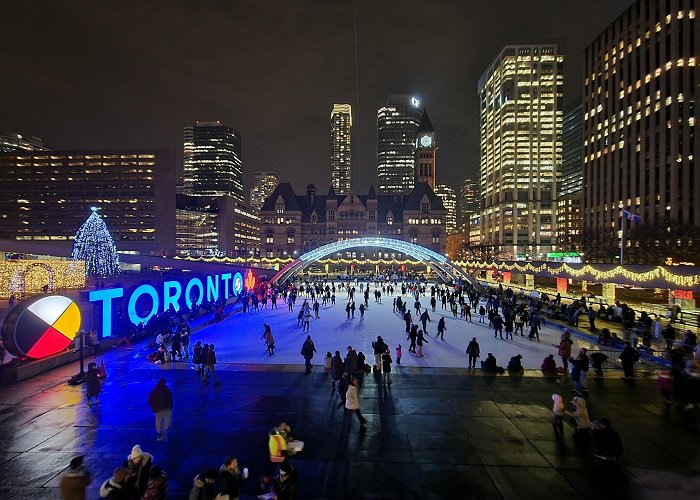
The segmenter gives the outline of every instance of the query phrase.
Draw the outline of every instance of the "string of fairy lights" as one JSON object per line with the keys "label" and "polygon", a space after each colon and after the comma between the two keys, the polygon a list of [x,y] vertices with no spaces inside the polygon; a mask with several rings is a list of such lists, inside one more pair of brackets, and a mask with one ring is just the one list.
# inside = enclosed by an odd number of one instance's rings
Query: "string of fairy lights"
{"label": "string of fairy lights", "polygon": [[[662,266],[657,266],[646,271],[637,272],[621,266],[610,268],[588,264],[581,266],[573,266],[566,263],[539,263],[539,264],[498,261],[493,262],[470,260],[453,261],[453,264],[466,270],[481,269],[495,269],[499,271],[513,271],[525,273],[538,273],[547,272],[553,274],[567,275],[574,278],[580,278],[585,276],[590,280],[613,280],[621,277],[634,282],[645,283],[660,279],[675,286],[689,288],[700,285],[700,274],[687,275],[677,274]],[[329,258],[316,261],[322,265],[347,265],[360,263],[364,264],[385,266],[394,265],[414,265],[423,263],[410,259],[366,259],[362,260],[341,258]],[[244,264],[263,267],[274,265],[283,266],[293,261],[293,258],[214,258],[201,257],[193,260],[235,264]]]}
{"label": "string of fairy lights", "polygon": [[68,260],[9,260],[0,262],[0,297],[7,298],[13,295],[17,298],[21,298],[30,293],[40,293],[47,287],[47,291],[66,289],[83,289],[86,285],[85,262]]}

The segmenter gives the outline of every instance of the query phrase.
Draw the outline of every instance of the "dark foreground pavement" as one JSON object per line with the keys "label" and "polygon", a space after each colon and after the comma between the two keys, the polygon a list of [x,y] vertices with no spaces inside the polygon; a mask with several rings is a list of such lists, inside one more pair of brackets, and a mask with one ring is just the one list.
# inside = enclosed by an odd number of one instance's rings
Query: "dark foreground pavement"
{"label": "dark foreground pavement", "polygon": [[[564,440],[556,441],[551,427],[550,394],[558,390],[555,381],[538,377],[487,377],[457,369],[395,371],[390,391],[367,377],[360,396],[368,424],[362,432],[356,420],[344,418],[323,369],[305,377],[302,366],[221,365],[222,386],[201,384],[189,366],[181,365],[179,369],[156,367],[133,358],[135,351],[118,351],[108,354],[109,377],[98,407],[86,408],[83,387],[69,387],[64,382],[76,366],[58,369],[29,381],[0,388],[0,498],[59,499],[58,482],[71,457],[84,453],[86,464],[95,477],[87,498],[97,498],[98,487],[126,457],[135,443],[153,455],[170,477],[170,498],[186,498],[194,476],[209,467],[219,467],[226,456],[233,453],[252,475],[245,484],[243,498],[253,498],[260,492],[257,478],[274,470],[267,457],[267,430],[284,419],[292,426],[293,434],[307,443],[304,452],[290,459],[301,475],[300,498],[412,499],[417,498],[504,499],[621,498],[696,498],[700,488],[699,434],[695,422],[677,406],[666,412],[652,380],[625,381],[618,379],[593,380],[588,398],[592,417],[608,417],[620,432],[626,449],[620,464],[599,464],[587,450],[574,442],[573,430],[566,428]],[[156,442],[153,418],[145,402],[148,393],[159,377],[164,375],[176,394],[173,426],[167,442]],[[563,380],[560,389],[567,402],[571,398],[570,382]]]}

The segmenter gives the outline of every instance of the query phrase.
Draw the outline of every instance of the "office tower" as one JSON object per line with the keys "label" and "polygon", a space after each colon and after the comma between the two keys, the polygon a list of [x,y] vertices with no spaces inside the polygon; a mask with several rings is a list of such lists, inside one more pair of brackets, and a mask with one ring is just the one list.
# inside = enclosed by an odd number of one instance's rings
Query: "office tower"
{"label": "office tower", "polygon": [[583,193],[583,177],[582,173],[583,161],[583,104],[580,97],[564,108],[562,131],[562,159],[561,178],[557,208],[557,219],[558,242],[562,250],[573,250],[579,246],[579,238],[582,226],[581,206]]}
{"label": "office tower", "polygon": [[436,165],[436,154],[437,148],[435,138],[435,131],[429,118],[427,112],[424,112],[419,125],[417,132],[415,144],[416,149],[415,156],[415,183],[425,182],[435,191]]}
{"label": "office tower", "polygon": [[436,196],[438,196],[442,201],[445,211],[445,228],[448,233],[454,232],[457,228],[457,197],[454,189],[446,184],[439,184],[434,191]]}
{"label": "office tower", "polygon": [[583,183],[584,187],[583,215],[584,233],[591,234],[593,246],[599,248],[607,241],[616,240],[605,255],[595,256],[599,260],[611,260],[617,255],[623,214],[633,219],[640,215],[641,221],[625,220],[625,229],[629,237],[640,223],[660,231],[657,240],[682,228],[698,227],[700,223],[700,202],[694,202],[700,190],[700,176],[695,173],[695,162],[700,142],[695,135],[698,107],[695,98],[698,90],[697,23],[692,2],[677,0],[657,1],[639,0],[608,26],[585,50]]}
{"label": "office tower", "polygon": [[77,230],[89,215],[91,207],[98,207],[116,243],[118,251],[128,251],[144,255],[173,256],[175,248],[175,196],[176,168],[175,151],[151,150],[131,150],[127,151],[33,151],[0,154],[0,181],[4,196],[0,198],[0,238],[21,241],[43,241],[70,246]]}
{"label": "office tower", "polygon": [[256,210],[260,210],[264,204],[265,200],[275,189],[279,183],[279,179],[276,173],[272,172],[254,172],[253,186],[250,191],[250,206]]}
{"label": "office tower", "polygon": [[463,180],[459,195],[458,206],[459,213],[458,222],[459,226],[469,226],[474,218],[478,218],[480,214],[479,178],[476,176],[466,176]]}
{"label": "office tower", "polygon": [[349,193],[351,188],[351,135],[352,119],[351,106],[348,104],[334,104],[331,114],[331,174],[332,184],[336,193],[341,195],[345,195]]}
{"label": "office tower", "polygon": [[26,151],[41,151],[49,149],[44,147],[42,139],[34,136],[25,136],[11,132],[0,132],[0,153],[6,153]]}
{"label": "office tower", "polygon": [[244,203],[241,138],[235,130],[217,122],[197,122],[195,127],[184,127],[184,147],[183,151],[184,169],[184,193],[196,196],[218,196],[231,195],[238,203]]}
{"label": "office tower", "polygon": [[377,116],[377,162],[378,190],[379,194],[400,194],[410,192],[414,186],[415,142],[416,134],[422,118],[423,109],[419,100],[409,95],[403,94],[389,95],[386,106],[379,108]]}
{"label": "office tower", "polygon": [[505,256],[514,257],[537,258],[551,249],[556,231],[556,206],[558,174],[561,164],[561,132],[562,120],[563,56],[559,54],[556,45],[519,45],[504,47],[479,80],[478,87],[480,102],[480,136],[481,238],[484,243],[498,249]]}

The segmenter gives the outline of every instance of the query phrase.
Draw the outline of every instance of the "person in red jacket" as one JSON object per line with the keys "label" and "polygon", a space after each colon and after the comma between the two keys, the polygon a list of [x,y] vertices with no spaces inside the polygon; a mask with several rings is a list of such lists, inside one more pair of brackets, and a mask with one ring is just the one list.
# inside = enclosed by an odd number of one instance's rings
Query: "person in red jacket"
{"label": "person in red jacket", "polygon": [[155,425],[157,433],[157,440],[160,441],[164,440],[171,423],[172,416],[173,400],[172,391],[166,385],[166,380],[162,376],[149,395],[147,401],[151,409],[155,416]]}

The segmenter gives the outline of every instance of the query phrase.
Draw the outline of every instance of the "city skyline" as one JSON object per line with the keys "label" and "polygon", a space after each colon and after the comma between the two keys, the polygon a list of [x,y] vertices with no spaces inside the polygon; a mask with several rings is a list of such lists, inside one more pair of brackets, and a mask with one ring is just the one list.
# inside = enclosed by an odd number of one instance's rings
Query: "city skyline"
{"label": "city skyline", "polygon": [[[14,97],[0,105],[0,129],[43,138],[46,146],[54,149],[163,148],[181,151],[181,129],[198,120],[220,120],[239,131],[246,141],[244,184],[249,189],[253,172],[273,170],[299,188],[313,181],[323,190],[331,181],[314,175],[327,167],[328,147],[327,111],[334,102],[347,102],[354,107],[353,188],[363,191],[376,182],[376,111],[390,93],[407,92],[429,105],[430,116],[442,139],[439,181],[457,188],[464,175],[475,175],[478,163],[478,99],[475,82],[496,53],[506,44],[565,40],[562,51],[567,57],[567,89],[579,92],[583,49],[617,16],[633,2],[623,0],[565,7],[542,1],[519,6],[516,2],[501,2],[497,7],[446,1],[425,11],[419,2],[402,2],[401,8],[357,3],[357,26],[352,2],[300,5],[284,4],[198,7],[181,5],[164,12],[156,5],[123,4],[109,13],[93,3],[76,2],[62,7],[33,1],[7,6],[0,37],[6,47],[21,46],[23,51],[7,51],[6,72],[0,91]],[[333,76],[321,69],[333,60],[341,66]],[[311,16],[328,21],[311,28],[304,20]],[[410,20],[421,18],[420,31],[409,31]],[[222,28],[200,37],[203,25]],[[270,30],[257,30],[257,18],[264,19]],[[91,51],[83,51],[86,36],[91,39]],[[222,46],[238,47],[228,57]],[[148,21],[161,16],[169,21],[161,24]],[[357,32],[357,72],[355,66],[355,27]],[[176,40],[170,35],[174,30],[183,34]],[[129,24],[130,30],[115,29]],[[577,30],[569,29],[575,19]]]}

